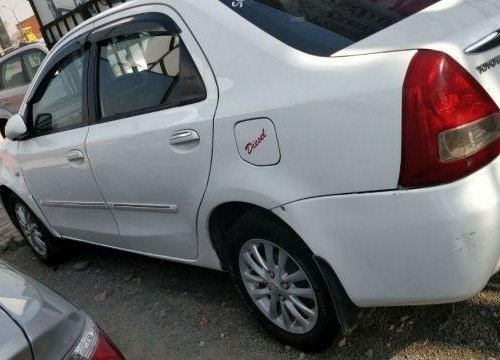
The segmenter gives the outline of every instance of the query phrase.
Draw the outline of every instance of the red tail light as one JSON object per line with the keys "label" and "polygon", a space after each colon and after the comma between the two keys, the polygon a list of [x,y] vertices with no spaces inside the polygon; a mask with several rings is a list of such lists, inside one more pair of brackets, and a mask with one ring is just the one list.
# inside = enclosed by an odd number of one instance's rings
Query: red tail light
{"label": "red tail light", "polygon": [[71,353],[67,358],[69,360],[124,360],[124,357],[118,349],[104,332],[87,316],[86,317],[85,326],[80,338]]}
{"label": "red tail light", "polygon": [[91,360],[125,360],[118,349],[105,333],[102,330],[98,329],[98,333],[99,333],[97,345],[92,356]]}
{"label": "red tail light", "polygon": [[500,110],[493,100],[475,79],[453,59],[444,53],[423,50],[418,52],[412,60],[405,80],[403,94],[403,154],[400,178],[400,185],[404,187],[419,187],[436,185],[455,181],[476,171],[495,159],[500,153]]}

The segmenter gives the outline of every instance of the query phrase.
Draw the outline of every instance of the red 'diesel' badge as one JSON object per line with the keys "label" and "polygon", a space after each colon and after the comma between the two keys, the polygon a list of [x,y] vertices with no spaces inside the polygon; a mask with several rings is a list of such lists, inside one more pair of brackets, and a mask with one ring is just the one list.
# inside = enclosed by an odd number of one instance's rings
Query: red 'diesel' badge
{"label": "red 'diesel' badge", "polygon": [[258,138],[255,140],[251,142],[250,142],[245,146],[245,150],[250,154],[266,139],[267,135],[265,132],[265,129],[262,129],[262,131]]}

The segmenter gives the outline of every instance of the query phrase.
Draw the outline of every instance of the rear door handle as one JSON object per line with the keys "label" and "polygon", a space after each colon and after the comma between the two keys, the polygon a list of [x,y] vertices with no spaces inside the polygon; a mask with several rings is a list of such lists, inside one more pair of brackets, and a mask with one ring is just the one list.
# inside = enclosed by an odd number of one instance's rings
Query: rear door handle
{"label": "rear door handle", "polygon": [[200,136],[199,135],[196,131],[192,130],[180,130],[182,131],[177,131],[173,133],[170,139],[170,144],[173,145],[177,145],[190,142],[198,141],[200,140]]}
{"label": "rear door handle", "polygon": [[72,150],[67,153],[67,160],[71,163],[83,163],[85,159],[84,154],[79,150]]}

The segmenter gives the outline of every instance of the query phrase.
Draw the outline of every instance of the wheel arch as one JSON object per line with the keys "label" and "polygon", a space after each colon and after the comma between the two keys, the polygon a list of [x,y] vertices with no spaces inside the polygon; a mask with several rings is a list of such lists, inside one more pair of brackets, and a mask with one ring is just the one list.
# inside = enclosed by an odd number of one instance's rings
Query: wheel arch
{"label": "wheel arch", "polygon": [[14,215],[11,210],[11,208],[9,205],[9,199],[11,195],[14,195],[20,198],[18,194],[17,194],[12,190],[8,187],[4,185],[0,185],[0,199],[3,207],[10,219],[12,224],[17,228],[16,222],[15,222],[13,217]]}
{"label": "wheel arch", "polygon": [[9,197],[13,195],[19,198],[37,217],[49,231],[52,235],[56,237],[60,237],[60,235],[51,227],[42,211],[30,193],[25,193],[23,197],[23,192],[17,191],[12,187],[4,184],[0,185],[0,198],[2,205],[10,219],[13,224],[17,227],[13,217],[14,215],[11,210],[9,206]]}
{"label": "wheel arch", "polygon": [[228,241],[226,237],[227,232],[234,223],[243,215],[251,211],[259,211],[263,212],[276,219],[280,219],[275,214],[263,207],[246,202],[234,201],[220,204],[213,209],[210,213],[208,222],[210,242],[224,270],[227,266],[227,257],[225,251],[225,245]]}
{"label": "wheel arch", "polygon": [[227,270],[227,257],[225,244],[229,241],[226,237],[227,232],[232,225],[242,216],[250,211],[259,211],[278,221],[293,231],[310,251],[314,260],[318,267],[325,283],[329,291],[335,310],[343,331],[347,335],[351,334],[364,319],[372,314],[372,309],[361,309],[354,304],[348,295],[331,265],[326,262],[323,258],[314,253],[304,240],[296,233],[294,229],[281,218],[272,211],[257,205],[245,202],[228,202],[219,205],[212,210],[209,217],[209,227],[210,241],[213,248],[218,256],[223,268]]}

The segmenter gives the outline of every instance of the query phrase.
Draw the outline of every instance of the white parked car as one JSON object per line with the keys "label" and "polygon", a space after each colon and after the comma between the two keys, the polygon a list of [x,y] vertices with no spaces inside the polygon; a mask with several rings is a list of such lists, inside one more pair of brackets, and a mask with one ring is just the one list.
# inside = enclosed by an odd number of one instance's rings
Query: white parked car
{"label": "white parked car", "polygon": [[247,302],[265,328],[282,341],[306,350],[323,350],[341,331],[350,332],[372,307],[444,303],[464,300],[479,292],[500,268],[500,40],[500,3],[483,0],[401,1],[287,0],[148,0],[129,2],[89,20],[65,36],[50,53],[33,82],[18,114],[7,122],[7,140],[1,151],[0,191],[3,204],[42,260],[52,261],[67,240],[81,241],[160,258],[230,272]]}
{"label": "white parked car", "polygon": [[22,101],[25,96],[30,84],[48,52],[44,44],[40,42],[14,48],[10,51],[0,57],[0,134],[5,138],[5,128],[7,120],[19,111]]}

